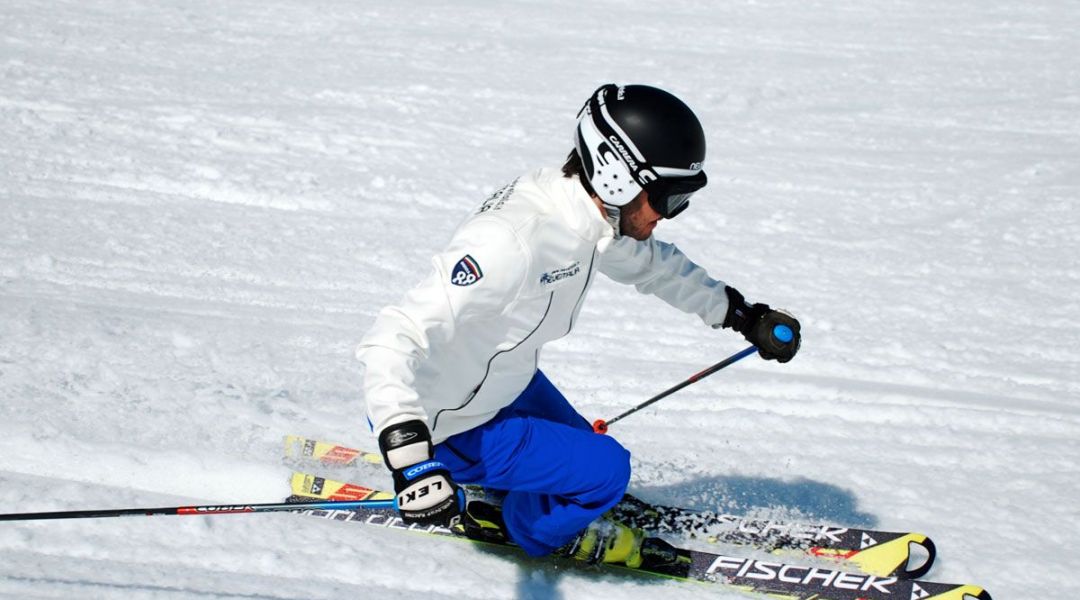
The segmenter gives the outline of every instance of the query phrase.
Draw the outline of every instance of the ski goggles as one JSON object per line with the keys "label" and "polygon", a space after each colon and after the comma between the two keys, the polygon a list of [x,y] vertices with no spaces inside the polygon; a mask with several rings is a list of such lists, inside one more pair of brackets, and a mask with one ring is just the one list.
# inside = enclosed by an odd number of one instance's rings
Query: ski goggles
{"label": "ski goggles", "polygon": [[648,183],[644,188],[648,195],[648,201],[653,210],[666,219],[674,218],[688,207],[691,196],[706,185],[707,179],[706,174],[702,171],[690,177],[666,178],[657,179]]}

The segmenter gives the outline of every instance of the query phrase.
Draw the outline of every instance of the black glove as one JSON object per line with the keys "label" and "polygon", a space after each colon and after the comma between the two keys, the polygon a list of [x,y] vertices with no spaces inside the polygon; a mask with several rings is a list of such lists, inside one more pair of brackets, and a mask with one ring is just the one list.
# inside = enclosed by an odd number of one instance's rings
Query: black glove
{"label": "black glove", "polygon": [[429,430],[422,421],[414,420],[386,427],[379,436],[379,445],[386,465],[392,470],[398,510],[403,521],[407,524],[439,525],[448,526],[455,524],[464,509],[465,499],[463,491],[453,482],[450,472],[444,464],[433,459],[433,447]]}
{"label": "black glove", "polygon": [[[724,289],[730,302],[722,327],[731,328],[743,334],[746,339],[757,347],[762,358],[786,363],[794,357],[800,346],[801,339],[799,322],[792,316],[782,311],[771,309],[768,305],[759,303],[751,305],[747,303],[741,293],[729,286]],[[791,340],[780,339],[774,331],[780,325],[787,327],[791,332]]]}

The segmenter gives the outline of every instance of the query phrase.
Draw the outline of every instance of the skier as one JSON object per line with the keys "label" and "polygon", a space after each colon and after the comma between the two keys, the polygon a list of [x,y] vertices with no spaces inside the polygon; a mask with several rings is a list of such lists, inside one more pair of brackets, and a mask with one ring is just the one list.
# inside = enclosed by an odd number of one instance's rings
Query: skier
{"label": "skier", "polygon": [[[505,492],[500,513],[468,511],[459,525],[474,533],[494,526],[533,557],[557,552],[595,562],[641,565],[643,532],[601,516],[622,500],[630,477],[629,452],[610,436],[597,435],[537,367],[542,345],[569,334],[596,272],[660,298],[679,310],[698,315],[709,327],[734,329],[759,348],[761,357],[787,363],[799,349],[799,324],[793,317],[761,303],[749,304],[739,292],[710,276],[675,247],[652,236],[660,220],[673,218],[687,209],[691,195],[706,185],[704,132],[694,113],[674,95],[651,86],[606,84],[592,94],[578,116],[574,149],[561,169],[541,169],[522,176],[488,198],[459,226],[445,250],[433,257],[433,271],[397,305],[384,308],[356,351],[363,366],[368,420],[392,475],[401,518],[407,523],[457,524],[466,508],[461,482]],[[795,338],[784,344],[769,333],[779,324],[791,327]]]}

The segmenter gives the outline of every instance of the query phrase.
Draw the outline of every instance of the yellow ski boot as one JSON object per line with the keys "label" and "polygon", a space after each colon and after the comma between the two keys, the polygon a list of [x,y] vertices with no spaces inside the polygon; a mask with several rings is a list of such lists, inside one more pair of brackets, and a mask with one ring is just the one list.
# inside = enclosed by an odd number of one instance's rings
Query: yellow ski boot
{"label": "yellow ski boot", "polygon": [[639,568],[642,563],[642,543],[645,539],[644,531],[610,520],[602,518],[592,523],[569,544],[563,550],[564,554],[577,560],[581,560],[592,564],[605,563],[623,564],[631,568]]}
{"label": "yellow ski boot", "polygon": [[501,509],[499,506],[481,501],[469,501],[466,510],[459,521],[453,528],[456,532],[460,533],[473,540],[504,544],[509,541],[506,531]]}

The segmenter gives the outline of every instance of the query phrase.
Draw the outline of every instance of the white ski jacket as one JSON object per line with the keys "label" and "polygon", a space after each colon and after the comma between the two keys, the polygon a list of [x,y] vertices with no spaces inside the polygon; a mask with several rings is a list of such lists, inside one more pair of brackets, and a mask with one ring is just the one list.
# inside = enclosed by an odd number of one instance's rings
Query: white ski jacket
{"label": "white ski jacket", "polygon": [[369,423],[376,435],[388,426],[416,418],[427,423],[435,443],[489,421],[523,391],[535,373],[543,344],[569,334],[597,271],[620,283],[635,285],[639,292],[653,294],[685,312],[699,315],[707,325],[718,326],[725,318],[728,302],[723,282],[715,280],[672,245],[650,238],[641,242],[626,236],[615,238],[613,229],[576,178],[565,178],[559,169],[543,169],[524,175],[486,200],[459,226],[447,248],[433,258],[433,271],[398,304],[383,309],[359,345],[356,355],[364,367],[364,389]]}

